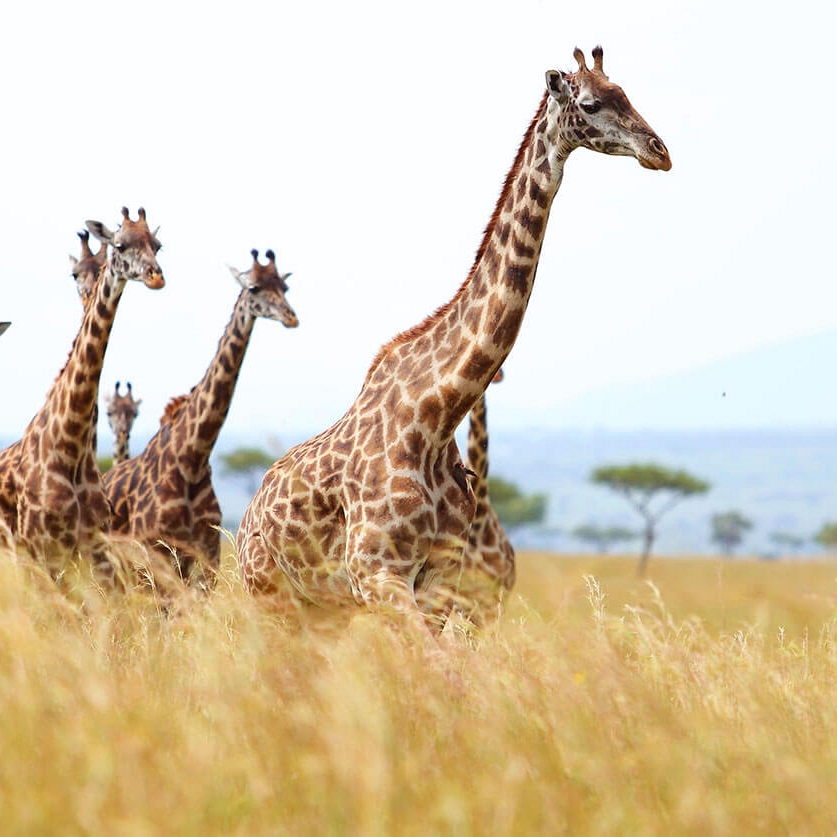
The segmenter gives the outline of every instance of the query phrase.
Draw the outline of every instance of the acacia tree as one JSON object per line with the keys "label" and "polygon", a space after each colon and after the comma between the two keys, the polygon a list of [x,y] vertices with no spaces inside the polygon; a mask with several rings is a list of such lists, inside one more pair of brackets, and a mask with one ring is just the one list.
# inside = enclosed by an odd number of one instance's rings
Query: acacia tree
{"label": "acacia tree", "polygon": [[644,574],[656,535],[656,529],[659,518],[686,497],[704,493],[709,490],[710,484],[691,475],[683,470],[673,470],[651,463],[633,463],[626,465],[611,465],[601,466],[593,470],[590,479],[594,484],[603,485],[623,496],[644,520],[642,552],[637,572],[640,577]]}
{"label": "acacia tree", "polygon": [[746,532],[753,528],[753,522],[737,511],[733,510],[727,512],[714,514],[711,519],[711,541],[718,544],[726,555],[731,555],[734,550],[741,542]]}
{"label": "acacia tree", "polygon": [[837,522],[826,522],[821,528],[818,533],[814,536],[814,540],[825,548],[830,551],[837,547]]}
{"label": "acacia tree", "polygon": [[541,523],[545,517],[547,504],[547,494],[539,493],[528,495],[523,494],[516,485],[498,477],[488,477],[489,500],[501,524],[506,527],[511,528],[531,523]]}
{"label": "acacia tree", "polygon": [[787,553],[794,554],[803,547],[808,539],[802,536],[788,532],[779,531],[771,533],[770,537],[771,541],[782,551]]}
{"label": "acacia tree", "polygon": [[222,474],[242,478],[250,494],[254,494],[258,487],[258,483],[266,471],[274,462],[276,458],[271,454],[259,448],[249,447],[240,447],[219,456],[223,467]]}
{"label": "acacia tree", "polygon": [[593,545],[601,553],[607,553],[610,547],[617,543],[632,540],[639,536],[637,532],[623,527],[616,526],[604,527],[590,523],[577,526],[570,534],[574,538]]}

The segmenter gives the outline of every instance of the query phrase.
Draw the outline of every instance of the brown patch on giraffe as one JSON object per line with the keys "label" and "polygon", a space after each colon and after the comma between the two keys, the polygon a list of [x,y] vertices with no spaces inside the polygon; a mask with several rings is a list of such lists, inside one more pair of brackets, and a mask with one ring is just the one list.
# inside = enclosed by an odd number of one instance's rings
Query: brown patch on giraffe
{"label": "brown patch on giraffe", "polygon": [[514,263],[510,263],[506,265],[503,281],[513,289],[519,296],[525,296],[529,290],[529,281],[533,268],[531,265],[521,265]]}
{"label": "brown patch on giraffe", "polygon": [[518,258],[533,259],[536,253],[535,248],[521,241],[515,233],[513,236],[512,246],[515,254]]}
{"label": "brown patch on giraffe", "polygon": [[427,426],[431,433],[435,433],[438,429],[443,409],[443,405],[437,394],[431,394],[422,399],[419,403],[418,416],[419,423]]}
{"label": "brown patch on giraffe", "polygon": [[547,193],[534,178],[530,183],[529,194],[530,199],[534,201],[538,206],[540,208],[545,210],[548,206],[549,202],[549,198]]}
{"label": "brown patch on giraffe", "polygon": [[524,205],[516,219],[521,226],[535,239],[540,239],[543,232],[544,225],[546,220],[545,216],[531,213],[529,207]]}
{"label": "brown patch on giraffe", "polygon": [[487,355],[477,347],[473,347],[468,356],[467,361],[460,366],[459,373],[465,378],[469,380],[479,380],[486,376],[489,370],[494,366],[496,362],[494,357]]}

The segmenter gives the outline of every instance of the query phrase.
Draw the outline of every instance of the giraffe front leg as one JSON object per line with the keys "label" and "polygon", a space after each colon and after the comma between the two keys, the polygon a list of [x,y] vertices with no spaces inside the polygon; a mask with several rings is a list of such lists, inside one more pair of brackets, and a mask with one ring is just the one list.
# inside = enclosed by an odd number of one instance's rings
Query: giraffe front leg
{"label": "giraffe front leg", "polygon": [[346,565],[352,592],[357,602],[374,612],[383,612],[395,616],[419,636],[434,638],[429,625],[418,605],[414,593],[414,583],[420,564],[420,546],[414,537],[405,537],[398,527],[381,527],[366,523],[360,523],[348,528],[346,550]]}

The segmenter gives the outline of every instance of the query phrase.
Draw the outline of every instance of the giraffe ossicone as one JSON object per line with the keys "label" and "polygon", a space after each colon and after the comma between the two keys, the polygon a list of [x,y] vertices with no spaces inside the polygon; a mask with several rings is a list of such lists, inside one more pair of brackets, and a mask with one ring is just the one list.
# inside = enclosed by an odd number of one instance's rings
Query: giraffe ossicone
{"label": "giraffe ossicone", "polygon": [[298,318],[286,299],[288,273],[278,273],[274,251],[267,250],[267,264],[261,264],[257,250],[252,250],[253,264],[245,271],[229,268],[241,287],[231,318],[222,335],[215,355],[201,380],[189,393],[170,400],[160,421],[160,427],[142,453],[111,468],[104,476],[105,491],[113,511],[113,532],[129,536],[166,563],[181,578],[202,587],[212,586],[220,560],[221,510],[211,480],[210,456],[229,410],[239,374],[257,317],[275,320],[292,329],[298,325]]}
{"label": "giraffe ossicone", "polygon": [[601,47],[596,47],[591,70],[577,53],[579,67],[575,72],[547,71],[545,92],[508,173],[469,274],[452,299],[425,320],[386,343],[373,360],[357,398],[342,418],[324,432],[292,448],[270,468],[245,513],[237,537],[240,566],[246,586],[297,608],[307,604],[321,607],[360,606],[396,613],[426,633],[427,625],[417,602],[463,552],[476,504],[454,437],[456,428],[482,395],[514,345],[531,293],[551,206],[561,182],[566,159],[575,148],[584,147],[608,154],[633,156],[646,168],[668,170],[672,165],[664,143],[630,104],[624,92],[604,75]]}

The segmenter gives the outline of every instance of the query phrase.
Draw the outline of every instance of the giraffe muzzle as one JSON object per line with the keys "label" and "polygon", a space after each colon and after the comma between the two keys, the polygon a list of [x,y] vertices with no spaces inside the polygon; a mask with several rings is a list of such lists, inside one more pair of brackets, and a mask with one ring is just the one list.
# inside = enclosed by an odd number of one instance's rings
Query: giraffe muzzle
{"label": "giraffe muzzle", "polygon": [[146,278],[143,280],[146,287],[155,290],[163,288],[165,284],[164,278],[162,272],[153,272],[146,275]]}
{"label": "giraffe muzzle", "polygon": [[665,171],[671,170],[672,164],[670,156],[663,142],[657,136],[652,136],[648,139],[647,146],[647,155],[638,156],[638,160],[641,166],[647,169]]}

